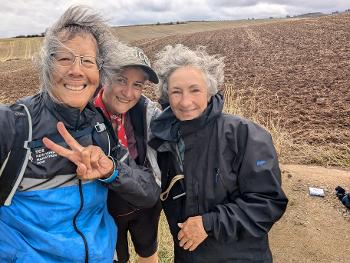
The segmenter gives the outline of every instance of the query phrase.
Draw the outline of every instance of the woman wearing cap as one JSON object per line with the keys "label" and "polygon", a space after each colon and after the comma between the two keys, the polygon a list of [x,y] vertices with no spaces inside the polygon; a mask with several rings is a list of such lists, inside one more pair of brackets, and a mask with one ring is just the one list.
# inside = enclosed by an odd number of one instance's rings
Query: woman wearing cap
{"label": "woman wearing cap", "polygon": [[224,65],[222,57],[208,55],[202,46],[193,51],[182,45],[166,46],[158,55],[156,66],[159,74],[161,98],[164,102],[168,101],[170,105],[158,118],[151,123],[151,130],[155,138],[149,142],[158,152],[159,166],[161,170],[162,191],[161,200],[174,241],[175,262],[273,262],[268,242],[268,232],[272,226],[282,215],[286,209],[287,199],[281,188],[281,176],[276,153],[269,133],[255,123],[237,116],[222,113],[223,105],[223,97],[217,93],[219,85],[223,83]]}
{"label": "woman wearing cap", "polygon": [[[41,90],[38,94],[21,100],[13,105],[0,107],[0,262],[112,262],[115,249],[116,227],[107,207],[107,186],[112,188],[135,206],[151,207],[159,200],[158,187],[153,177],[136,166],[132,159],[120,160],[125,156],[118,146],[117,140],[111,141],[113,133],[109,134],[103,122],[104,118],[90,102],[98,86],[106,80],[110,54],[114,47],[115,39],[101,16],[90,8],[79,6],[75,6],[68,9],[45,34],[40,62],[42,79]],[[28,124],[27,130],[18,124]],[[25,147],[26,157],[20,157]],[[24,137],[29,139],[24,143]],[[127,173],[133,168],[133,173]]]}
{"label": "woman wearing cap", "polygon": [[[146,145],[150,135],[149,128],[150,123],[160,112],[155,103],[150,100],[142,94],[144,88],[147,80],[157,84],[158,80],[157,74],[153,70],[147,57],[141,49],[134,48],[121,44],[112,56],[116,61],[116,66],[122,66],[121,70],[111,67],[109,70],[114,73],[114,77],[100,91],[94,101],[95,105],[101,109],[106,117],[111,123],[121,145],[126,148],[131,156],[139,166],[144,167],[149,173],[154,175],[160,185],[160,172],[157,163],[155,150]],[[108,202],[109,210],[115,221],[118,227],[118,236],[116,248],[118,262],[128,262],[129,256],[127,234],[129,230],[136,251],[139,256],[139,262],[157,262],[157,238],[158,224],[161,208],[160,202],[151,208],[143,209],[137,209],[131,205],[118,194],[118,192],[110,191],[108,197]]]}

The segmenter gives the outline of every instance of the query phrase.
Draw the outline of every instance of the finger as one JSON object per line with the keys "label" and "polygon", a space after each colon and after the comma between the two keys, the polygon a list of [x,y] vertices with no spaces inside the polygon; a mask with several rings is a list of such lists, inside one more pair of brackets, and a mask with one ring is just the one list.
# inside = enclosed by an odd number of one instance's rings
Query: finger
{"label": "finger", "polygon": [[182,247],[186,244],[185,243],[189,241],[188,239],[184,238],[180,240],[179,245],[181,247]]}
{"label": "finger", "polygon": [[184,244],[183,249],[187,250],[191,247],[193,246],[194,242],[191,240],[189,240]]}
{"label": "finger", "polygon": [[181,228],[183,227],[183,223],[178,223],[178,227]]}
{"label": "finger", "polygon": [[82,179],[85,178],[85,177],[87,170],[86,166],[83,163],[79,163],[77,166],[76,172],[78,177]]}
{"label": "finger", "polygon": [[84,149],[81,153],[82,160],[81,160],[84,165],[85,165],[87,169],[87,173],[88,172],[92,170],[91,165],[91,152],[92,148],[90,147],[88,147]]}
{"label": "finger", "polygon": [[117,167],[115,167],[113,161],[105,155],[103,155],[103,156],[99,158],[98,163],[99,163],[98,166],[100,170],[101,168],[101,173],[102,177],[108,175],[112,174]]}
{"label": "finger", "polygon": [[45,136],[42,140],[46,148],[55,152],[59,155],[63,157],[67,158],[72,161],[74,162],[75,161],[71,160],[72,151],[61,146],[55,143],[51,140],[46,137]]}
{"label": "finger", "polygon": [[[88,170],[84,164],[82,163],[78,166],[77,173],[78,177],[83,180],[91,180],[99,178],[97,175],[97,173],[91,170]],[[79,171],[79,175],[78,173]]]}
{"label": "finger", "polygon": [[198,247],[199,243],[196,243],[192,242],[194,243],[190,246],[189,251],[193,251]]}
{"label": "finger", "polygon": [[57,125],[57,129],[60,134],[63,138],[67,145],[69,145],[71,149],[76,151],[80,152],[84,149],[70,134],[65,127],[66,126],[62,123],[64,122],[58,122]]}
{"label": "finger", "polygon": [[178,240],[180,240],[184,237],[184,233],[183,230],[180,230],[178,234]]}
{"label": "finger", "polygon": [[93,168],[98,169],[100,165],[99,160],[102,159],[101,152],[98,147],[93,147],[93,150],[92,148],[90,159],[92,169]]}

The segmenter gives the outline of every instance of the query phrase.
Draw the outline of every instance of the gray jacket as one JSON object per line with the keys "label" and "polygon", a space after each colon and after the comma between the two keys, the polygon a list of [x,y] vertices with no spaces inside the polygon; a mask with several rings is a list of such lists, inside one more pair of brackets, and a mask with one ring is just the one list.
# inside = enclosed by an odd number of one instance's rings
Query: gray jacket
{"label": "gray jacket", "polygon": [[[150,122],[154,119],[162,112],[157,106],[156,103],[144,96],[141,97],[137,104],[127,112],[126,118],[130,119],[136,141],[138,156],[135,162],[144,172],[150,174],[147,176],[153,176],[159,186],[160,186],[160,172],[157,161],[157,152],[147,144],[150,137]],[[108,200],[108,207],[112,215],[126,215],[138,208],[124,198],[116,191],[109,191]]]}

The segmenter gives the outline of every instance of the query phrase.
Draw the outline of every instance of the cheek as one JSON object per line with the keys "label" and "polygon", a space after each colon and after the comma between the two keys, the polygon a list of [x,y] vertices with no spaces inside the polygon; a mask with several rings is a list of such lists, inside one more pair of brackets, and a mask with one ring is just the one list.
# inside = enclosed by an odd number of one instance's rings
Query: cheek
{"label": "cheek", "polygon": [[88,78],[92,83],[97,84],[99,83],[99,80],[100,78],[98,70],[97,72],[92,71],[92,73],[91,71],[88,75]]}
{"label": "cheek", "polygon": [[179,100],[178,96],[169,96],[169,102],[170,106],[176,106],[177,103],[178,105]]}
{"label": "cheek", "polygon": [[52,70],[52,74],[51,76],[54,83],[59,83],[62,79],[64,75],[63,69],[55,68]]}
{"label": "cheek", "polygon": [[137,91],[137,93],[135,93],[135,104],[139,101],[142,94],[142,92],[141,91]]}
{"label": "cheek", "polygon": [[103,96],[106,100],[110,100],[112,96],[113,90],[114,89],[107,88],[102,92],[104,92]]}

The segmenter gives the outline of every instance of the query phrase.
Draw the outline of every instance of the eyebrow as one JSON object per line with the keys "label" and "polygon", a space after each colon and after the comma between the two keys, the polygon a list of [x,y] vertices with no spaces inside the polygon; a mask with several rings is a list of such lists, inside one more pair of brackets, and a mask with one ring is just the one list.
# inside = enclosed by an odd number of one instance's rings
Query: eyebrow
{"label": "eyebrow", "polygon": [[168,88],[174,89],[181,90],[181,88],[176,86],[172,87],[170,87]]}
{"label": "eyebrow", "polygon": [[197,84],[192,84],[192,85],[188,87],[190,88],[197,88],[201,87]]}
{"label": "eyebrow", "polygon": [[[197,84],[193,84],[189,86],[190,89],[194,88],[198,88],[201,87]],[[183,89],[177,86],[172,86],[174,87],[169,87],[169,88],[178,90],[182,90]]]}

